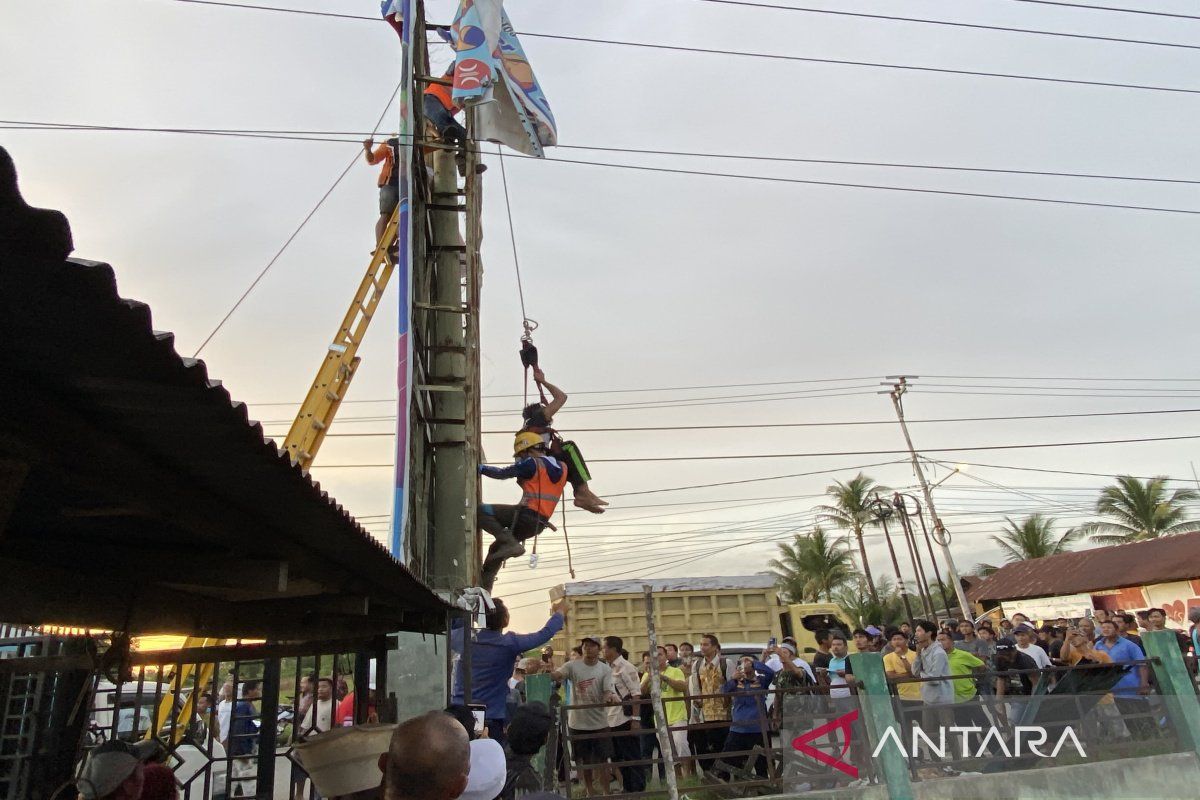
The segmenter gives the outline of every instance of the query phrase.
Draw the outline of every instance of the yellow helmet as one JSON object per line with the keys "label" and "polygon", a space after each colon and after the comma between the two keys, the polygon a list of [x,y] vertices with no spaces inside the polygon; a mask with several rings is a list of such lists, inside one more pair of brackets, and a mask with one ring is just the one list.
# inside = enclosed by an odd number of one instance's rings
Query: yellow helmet
{"label": "yellow helmet", "polygon": [[540,434],[529,431],[523,431],[516,434],[514,442],[514,456],[527,449],[543,445],[543,440]]}

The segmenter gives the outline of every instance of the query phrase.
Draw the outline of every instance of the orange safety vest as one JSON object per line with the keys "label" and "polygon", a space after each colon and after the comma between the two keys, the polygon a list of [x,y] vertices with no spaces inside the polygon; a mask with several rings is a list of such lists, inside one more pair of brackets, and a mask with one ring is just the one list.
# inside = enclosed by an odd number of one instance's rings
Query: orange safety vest
{"label": "orange safety vest", "polygon": [[523,491],[520,505],[532,510],[545,520],[551,518],[559,501],[562,497],[567,480],[567,466],[560,461],[561,473],[559,481],[552,481],[542,459],[535,459],[536,469],[535,475],[530,478],[521,480],[519,484]]}
{"label": "orange safety vest", "polygon": [[446,110],[453,114],[459,110],[459,108],[452,98],[452,87],[440,84],[429,84],[424,91],[424,94],[432,95],[438,99]]}

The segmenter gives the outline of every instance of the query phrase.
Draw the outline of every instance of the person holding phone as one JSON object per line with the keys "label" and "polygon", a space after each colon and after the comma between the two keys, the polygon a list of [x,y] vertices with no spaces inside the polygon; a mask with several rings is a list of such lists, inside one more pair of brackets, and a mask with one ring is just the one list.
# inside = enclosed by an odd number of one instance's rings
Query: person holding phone
{"label": "person holding phone", "polygon": [[[768,712],[766,706],[766,692],[775,676],[775,671],[764,662],[745,656],[740,659],[732,677],[721,688],[722,693],[734,695],[732,705],[732,722],[723,749],[723,753],[737,753],[751,750],[757,745],[767,747]],[[766,777],[766,760],[757,755],[743,756],[726,756],[721,759],[736,767],[741,767],[750,759],[750,768],[761,777]]]}

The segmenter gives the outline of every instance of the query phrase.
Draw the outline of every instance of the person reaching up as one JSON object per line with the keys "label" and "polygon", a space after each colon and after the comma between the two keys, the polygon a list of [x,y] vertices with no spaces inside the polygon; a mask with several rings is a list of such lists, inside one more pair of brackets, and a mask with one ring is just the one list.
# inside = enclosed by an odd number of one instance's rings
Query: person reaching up
{"label": "person reaching up", "polygon": [[572,440],[564,442],[553,426],[553,417],[561,409],[568,399],[566,393],[546,380],[544,372],[540,368],[534,367],[534,380],[552,396],[547,403],[533,403],[523,409],[523,425],[521,432],[529,431],[540,435],[549,454],[565,462],[569,470],[569,480],[572,486],[575,505],[592,513],[601,514],[608,503],[593,492],[589,487],[590,473],[580,450]]}

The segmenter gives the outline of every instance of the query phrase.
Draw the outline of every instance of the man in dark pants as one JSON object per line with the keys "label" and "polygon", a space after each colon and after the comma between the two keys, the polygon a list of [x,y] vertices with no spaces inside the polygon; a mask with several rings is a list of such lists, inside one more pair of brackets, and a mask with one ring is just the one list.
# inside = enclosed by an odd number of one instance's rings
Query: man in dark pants
{"label": "man in dark pants", "polygon": [[522,497],[518,505],[480,504],[478,511],[478,527],[495,537],[482,566],[481,586],[490,592],[496,576],[507,559],[525,554],[522,542],[535,536],[548,525],[568,480],[568,471],[564,463],[548,455],[541,435],[524,431],[517,434],[514,441],[514,464],[504,468],[480,465],[479,473],[494,479],[517,479],[522,490]]}
{"label": "man in dark pants", "polygon": [[[609,726],[613,733],[613,764],[642,760],[641,747],[639,707],[641,698],[640,679],[636,668],[621,655],[623,640],[616,636],[608,636],[604,638],[603,657],[612,669],[614,690],[623,704],[608,708]],[[640,792],[646,789],[646,769],[641,766],[619,766],[624,792]]]}

